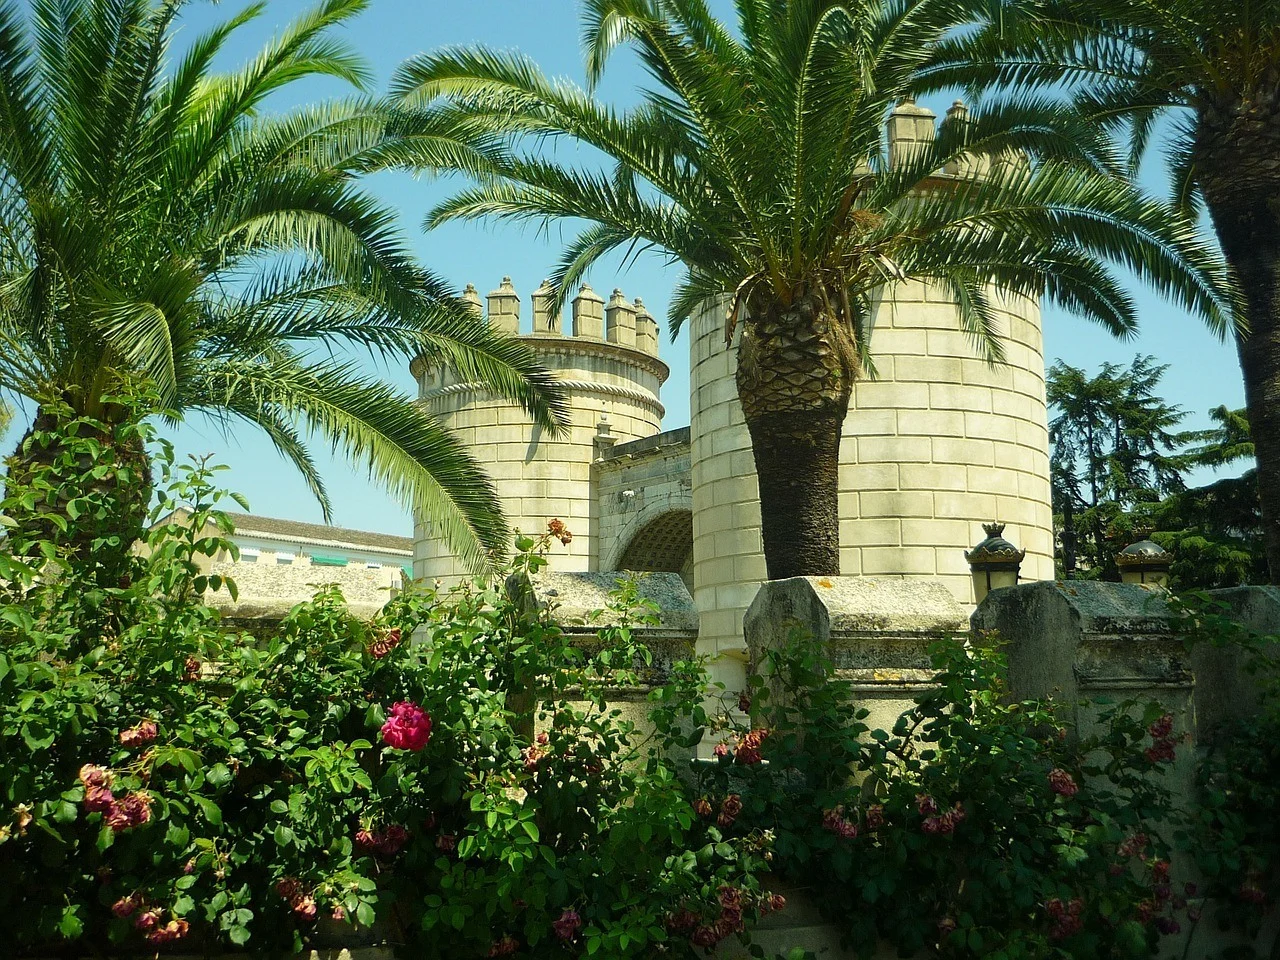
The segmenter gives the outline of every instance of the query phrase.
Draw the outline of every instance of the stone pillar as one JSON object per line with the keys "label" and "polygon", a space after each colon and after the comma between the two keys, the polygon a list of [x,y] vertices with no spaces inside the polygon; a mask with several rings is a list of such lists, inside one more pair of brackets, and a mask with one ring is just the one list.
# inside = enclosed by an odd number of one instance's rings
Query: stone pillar
{"label": "stone pillar", "polygon": [[913,705],[915,696],[928,687],[933,674],[927,648],[938,639],[965,633],[968,626],[965,610],[943,583],[936,581],[842,577],[822,578],[801,577],[763,583],[743,618],[749,669],[753,674],[767,670],[767,653],[782,648],[796,631],[827,652],[837,677],[851,682],[860,704],[871,712],[866,721],[872,729],[891,729],[900,715]]}
{"label": "stone pillar", "polygon": [[504,276],[499,287],[488,294],[488,313],[489,325],[492,330],[512,335],[519,334],[519,309],[520,299],[513,286],[509,276]]}
{"label": "stone pillar", "polygon": [[658,331],[655,319],[646,309],[641,298],[637,297],[634,302],[636,317],[636,344],[637,348],[654,356],[658,356]]}
{"label": "stone pillar", "polygon": [[603,310],[604,300],[596,294],[590,285],[584,283],[573,301],[573,310],[572,331],[574,337],[602,340],[604,336]]}
{"label": "stone pillar", "polygon": [[538,334],[563,335],[560,315],[554,313],[555,290],[550,286],[549,280],[544,280],[542,284],[532,295],[533,323],[533,333]]}
{"label": "stone pillar", "polygon": [[626,299],[620,288],[615,288],[605,310],[607,338],[610,342],[629,347],[635,347],[637,340],[636,320],[637,316],[636,308]]}
{"label": "stone pillar", "polygon": [[[980,604],[970,620],[975,631],[992,631],[1008,644],[1011,696],[1019,700],[1052,697],[1063,707],[1063,717],[1082,735],[1093,731],[1100,708],[1089,702],[1102,698],[1116,703],[1130,698],[1161,703],[1175,718],[1175,730],[1193,731],[1193,681],[1177,616],[1168,605],[1169,594],[1164,589],[1142,585],[1088,581],[1048,581],[995,590]],[[1187,790],[1193,778],[1192,750],[1183,750],[1177,765]]]}
{"label": "stone pillar", "polygon": [[913,97],[903,99],[892,112],[888,122],[889,162],[891,169],[902,166],[921,144],[932,143],[935,137],[934,122],[937,116],[927,109],[917,106]]}

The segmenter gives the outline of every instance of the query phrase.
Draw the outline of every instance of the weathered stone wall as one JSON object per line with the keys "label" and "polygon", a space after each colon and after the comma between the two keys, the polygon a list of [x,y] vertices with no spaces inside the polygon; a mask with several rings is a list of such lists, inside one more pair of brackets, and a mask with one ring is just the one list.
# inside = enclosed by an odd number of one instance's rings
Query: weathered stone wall
{"label": "weathered stone wall", "polygon": [[370,617],[385,604],[400,584],[402,572],[397,568],[370,569],[352,564],[344,567],[313,565],[307,556],[295,556],[289,564],[276,564],[274,554],[264,552],[257,562],[250,563],[221,560],[212,564],[211,573],[233,578],[238,588],[238,600],[233,602],[225,592],[217,594],[215,604],[226,615],[237,618],[267,616],[288,611],[293,605],[312,598],[318,589],[329,584],[337,584],[351,609],[360,616]]}
{"label": "weathered stone wall", "polygon": [[629,569],[656,570],[681,573],[692,564],[692,489],[688,427],[615,446],[593,464],[598,515],[596,554],[601,570]]}

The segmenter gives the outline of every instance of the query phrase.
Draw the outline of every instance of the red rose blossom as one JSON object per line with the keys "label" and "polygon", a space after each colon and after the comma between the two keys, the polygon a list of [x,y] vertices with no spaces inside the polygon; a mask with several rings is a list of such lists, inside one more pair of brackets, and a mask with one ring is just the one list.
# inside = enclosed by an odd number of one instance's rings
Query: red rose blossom
{"label": "red rose blossom", "polygon": [[1079,789],[1071,774],[1064,770],[1055,767],[1048,775],[1049,786],[1053,792],[1068,798],[1075,796]]}
{"label": "red rose blossom", "polygon": [[559,918],[552,925],[557,937],[563,941],[571,941],[575,937],[583,922],[581,916],[575,911],[571,909],[566,909]]}
{"label": "red rose blossom", "polygon": [[82,784],[87,788],[109,788],[113,780],[113,775],[109,769],[93,764],[85,764],[80,768],[78,776]]}
{"label": "red rose blossom", "polygon": [[87,789],[84,798],[84,806],[87,811],[105,813],[113,808],[115,801],[111,790],[105,787],[95,786]]}
{"label": "red rose blossom", "polygon": [[431,719],[419,705],[411,701],[401,701],[393,705],[391,715],[383,725],[381,731],[385,743],[393,748],[411,751],[419,751],[426,746],[430,738],[432,727]]}

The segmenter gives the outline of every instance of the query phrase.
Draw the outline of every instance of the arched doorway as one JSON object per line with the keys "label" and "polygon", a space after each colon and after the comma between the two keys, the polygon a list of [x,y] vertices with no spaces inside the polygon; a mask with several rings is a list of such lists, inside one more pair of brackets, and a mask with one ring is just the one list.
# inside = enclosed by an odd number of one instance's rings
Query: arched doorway
{"label": "arched doorway", "polygon": [[641,572],[678,572],[692,594],[692,560],[693,530],[691,510],[677,509],[662,513],[646,522],[634,534],[623,551],[617,564],[617,569]]}

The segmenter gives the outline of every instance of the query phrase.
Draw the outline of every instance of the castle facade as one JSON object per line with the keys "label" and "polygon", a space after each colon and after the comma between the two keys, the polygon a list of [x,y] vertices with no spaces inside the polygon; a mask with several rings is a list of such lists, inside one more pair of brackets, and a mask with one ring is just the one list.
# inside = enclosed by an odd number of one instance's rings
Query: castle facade
{"label": "castle facade", "polygon": [[[467,443],[493,478],[513,528],[539,534],[552,516],[565,520],[575,540],[554,559],[557,571],[664,571],[682,574],[699,612],[699,651],[730,660],[743,655],[742,616],[765,576],[757,479],[735,385],[736,345],[724,345],[724,307],[712,304],[690,319],[691,424],[665,431],[659,390],[670,372],[659,358],[657,324],[639,299],[631,302],[616,289],[607,302],[585,284],[573,300],[570,330],[551,312],[551,291],[545,286],[532,294],[532,329],[520,328],[520,296],[506,279],[482,303],[472,287],[466,294],[493,327],[519,337],[563,381],[574,416],[568,436],[543,438],[519,409],[416,362],[421,400]],[[1053,541],[1044,363],[1038,301],[995,291],[1005,355],[996,363],[980,357],[962,328],[956,303],[944,288],[907,280],[888,289],[874,310],[871,343],[877,377],[856,383],[843,433],[840,474],[841,564],[844,575],[941,580],[963,604],[973,604],[973,587],[963,551],[983,539],[982,523],[1004,522],[1008,538],[1027,550],[1020,576],[1030,580],[1053,579]],[[907,101],[889,119],[890,161],[934,135],[934,114]],[[414,576],[450,579],[466,573],[421,521],[415,531]],[[979,159],[938,172],[936,180],[984,176],[989,161]]]}

